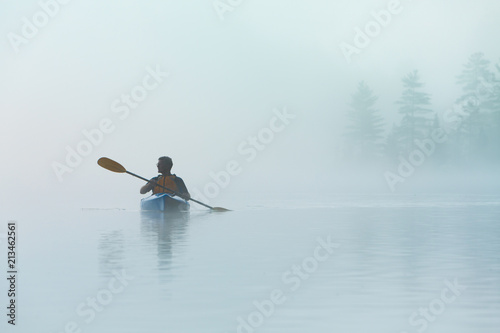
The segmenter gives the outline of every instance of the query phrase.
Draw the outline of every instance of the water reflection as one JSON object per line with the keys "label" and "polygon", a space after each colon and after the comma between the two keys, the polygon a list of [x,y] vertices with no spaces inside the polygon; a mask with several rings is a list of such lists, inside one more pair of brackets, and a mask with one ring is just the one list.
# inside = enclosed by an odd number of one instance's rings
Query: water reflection
{"label": "water reflection", "polygon": [[[116,325],[121,323],[120,332],[161,332],[167,325],[173,331],[198,331],[200,321],[215,332],[237,331],[239,315],[248,321],[250,314],[257,312],[254,301],[264,304],[273,289],[281,289],[288,301],[275,306],[275,314],[271,318],[264,317],[263,329],[270,332],[321,332],[331,331],[416,332],[428,324],[429,331],[452,332],[465,332],[472,327],[479,327],[481,332],[496,332],[494,327],[499,327],[500,281],[500,241],[499,206],[436,207],[428,205],[401,207],[393,202],[387,202],[380,207],[359,207],[268,210],[253,210],[221,215],[193,210],[190,214],[169,215],[159,212],[127,212],[101,217],[95,225],[105,229],[99,236],[100,271],[107,274],[122,268],[137,278],[113,306],[123,307],[124,312],[106,311],[102,315],[110,324],[109,331],[117,330]],[[314,256],[315,239],[320,235],[324,240],[330,234],[333,242],[341,244],[326,261],[318,262],[317,269],[307,265]],[[294,266],[300,268],[300,274],[288,275],[301,282],[297,290],[291,289],[291,283],[283,281],[283,274]],[[427,311],[437,320],[428,320],[420,313],[420,309]],[[450,284],[467,287],[454,290],[449,289]],[[448,287],[444,300],[441,292]],[[77,241],[84,236],[75,235]]]}
{"label": "water reflection", "polygon": [[111,276],[114,271],[121,271],[123,268],[125,256],[124,243],[124,239],[123,230],[111,230],[113,231],[108,231],[101,234],[98,244],[99,254],[99,271],[101,276]]}
{"label": "water reflection", "polygon": [[173,259],[180,254],[178,252],[183,246],[190,216],[190,212],[184,212],[168,213],[157,211],[141,211],[141,237],[147,242],[145,243],[156,249],[158,261],[158,271],[162,280],[165,280],[166,272],[172,269]]}

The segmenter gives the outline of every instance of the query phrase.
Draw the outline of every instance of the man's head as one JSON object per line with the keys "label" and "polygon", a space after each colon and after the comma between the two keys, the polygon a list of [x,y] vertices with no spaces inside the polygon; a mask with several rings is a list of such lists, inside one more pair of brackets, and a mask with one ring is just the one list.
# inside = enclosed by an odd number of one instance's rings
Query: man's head
{"label": "man's head", "polygon": [[163,156],[158,159],[157,167],[159,173],[165,174],[165,173],[169,174],[173,165],[172,159],[171,158],[166,156]]}

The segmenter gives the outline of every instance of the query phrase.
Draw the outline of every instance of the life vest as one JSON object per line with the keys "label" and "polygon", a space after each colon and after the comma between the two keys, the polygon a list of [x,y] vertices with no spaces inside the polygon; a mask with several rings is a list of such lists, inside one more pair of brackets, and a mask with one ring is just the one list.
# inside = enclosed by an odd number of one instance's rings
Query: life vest
{"label": "life vest", "polygon": [[[176,178],[178,178],[174,175],[169,175],[171,176],[159,176],[156,181],[159,184],[172,190],[173,190],[178,193],[180,192],[176,182]],[[160,193],[171,193],[171,192],[165,189],[158,186],[153,187],[153,194]]]}

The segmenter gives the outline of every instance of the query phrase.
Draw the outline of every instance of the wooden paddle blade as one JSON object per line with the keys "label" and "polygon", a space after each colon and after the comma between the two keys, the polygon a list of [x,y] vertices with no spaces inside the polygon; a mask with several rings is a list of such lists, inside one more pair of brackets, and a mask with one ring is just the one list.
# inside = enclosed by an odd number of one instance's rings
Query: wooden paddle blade
{"label": "wooden paddle blade", "polygon": [[212,210],[218,212],[222,212],[231,211],[231,210],[221,207],[212,207]]}
{"label": "wooden paddle blade", "polygon": [[104,168],[113,172],[121,173],[125,173],[127,171],[126,170],[122,165],[117,162],[105,157],[102,157],[97,161],[98,165],[99,165]]}

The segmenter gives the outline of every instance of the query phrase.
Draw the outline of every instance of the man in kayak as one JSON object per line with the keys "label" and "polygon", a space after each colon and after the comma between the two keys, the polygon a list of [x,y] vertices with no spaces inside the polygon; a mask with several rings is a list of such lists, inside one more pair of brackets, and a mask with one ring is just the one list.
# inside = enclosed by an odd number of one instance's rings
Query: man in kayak
{"label": "man in kayak", "polygon": [[162,175],[157,177],[152,178],[149,182],[140,189],[140,193],[144,194],[152,190],[153,190],[153,194],[160,193],[171,193],[171,192],[157,185],[158,184],[170,189],[178,193],[185,199],[189,199],[190,195],[186,187],[184,182],[181,178],[176,176],[175,174],[171,174],[171,170],[173,165],[172,158],[165,156],[158,158],[157,168],[159,173]]}

